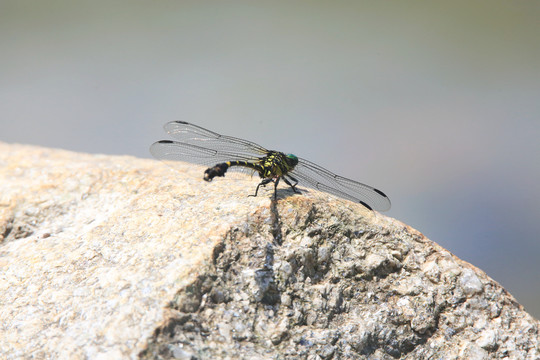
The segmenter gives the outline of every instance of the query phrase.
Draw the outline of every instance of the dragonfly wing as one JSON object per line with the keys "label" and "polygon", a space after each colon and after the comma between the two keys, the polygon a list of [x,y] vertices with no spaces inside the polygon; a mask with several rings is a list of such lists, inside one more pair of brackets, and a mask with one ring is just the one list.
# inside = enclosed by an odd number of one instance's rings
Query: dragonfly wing
{"label": "dragonfly wing", "polygon": [[299,161],[294,170],[290,172],[290,175],[298,179],[300,183],[312,188],[322,191],[327,192],[340,197],[364,204],[367,208],[372,208],[378,211],[385,211],[391,208],[391,203],[388,197],[384,193],[377,189],[368,185],[349,179],[339,176],[307,160],[299,158]]}
{"label": "dragonfly wing", "polygon": [[164,129],[174,138],[183,143],[198,145],[205,148],[210,149],[238,154],[246,156],[257,157],[263,156],[269,151],[257,144],[249,141],[229,136],[219,134],[193,124],[181,121],[173,121],[165,124]]}
{"label": "dragonfly wing", "polygon": [[[164,161],[183,161],[207,166],[211,167],[219,163],[230,161],[242,161],[255,162],[259,159],[227,151],[210,149],[192,144],[167,140],[162,140],[151,145],[150,150],[151,154],[157,159]],[[252,169],[240,166],[229,167],[229,171],[241,172],[250,174],[254,173]]]}

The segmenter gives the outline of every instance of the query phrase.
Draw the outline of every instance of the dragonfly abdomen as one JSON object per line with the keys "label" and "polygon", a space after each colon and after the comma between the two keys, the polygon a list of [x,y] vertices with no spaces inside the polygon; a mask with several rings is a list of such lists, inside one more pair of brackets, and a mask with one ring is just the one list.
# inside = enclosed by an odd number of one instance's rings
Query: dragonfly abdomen
{"label": "dragonfly abdomen", "polygon": [[204,180],[210,181],[215,177],[223,177],[229,168],[229,167],[236,166],[245,167],[253,170],[257,172],[261,178],[267,179],[268,178],[276,178],[285,175],[294,168],[294,165],[289,164],[286,159],[288,156],[283,153],[275,151],[270,151],[268,156],[260,158],[257,162],[239,161],[240,160],[226,162],[217,164],[214,166],[207,169],[204,174]]}
{"label": "dragonfly abdomen", "polygon": [[203,179],[207,181],[211,181],[215,177],[223,177],[227,171],[229,167],[235,166],[239,166],[248,168],[258,172],[262,176],[263,169],[260,165],[245,161],[227,161],[227,162],[216,164],[216,165],[205,170]]}

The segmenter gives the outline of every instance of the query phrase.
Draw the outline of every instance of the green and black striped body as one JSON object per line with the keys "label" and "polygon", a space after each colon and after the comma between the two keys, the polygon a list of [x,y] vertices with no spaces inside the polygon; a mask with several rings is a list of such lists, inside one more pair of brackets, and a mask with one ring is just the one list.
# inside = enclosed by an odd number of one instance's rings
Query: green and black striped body
{"label": "green and black striped body", "polygon": [[[276,188],[281,178],[297,192],[295,186],[298,181],[289,175],[287,174],[294,169],[298,162],[298,159],[295,155],[282,153],[277,151],[269,151],[267,155],[258,159],[256,162],[240,161],[229,161],[217,164],[212,167],[207,169],[204,174],[204,180],[211,181],[215,177],[224,177],[229,167],[237,166],[251,169],[258,173],[263,180],[258,185],[255,194],[252,196],[256,196],[260,185],[264,186],[273,181],[275,185],[275,190],[274,197],[277,197]],[[285,177],[287,176],[296,183],[293,184]]]}

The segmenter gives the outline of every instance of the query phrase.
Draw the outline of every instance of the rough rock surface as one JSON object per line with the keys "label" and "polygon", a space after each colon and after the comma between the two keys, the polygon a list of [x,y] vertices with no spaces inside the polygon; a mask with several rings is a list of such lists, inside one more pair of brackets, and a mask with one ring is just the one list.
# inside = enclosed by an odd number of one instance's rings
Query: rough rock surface
{"label": "rough rock surface", "polygon": [[313,191],[296,196],[286,189],[280,190],[277,203],[270,200],[271,189],[256,198],[245,196],[252,192],[258,180],[234,175],[208,183],[202,181],[202,168],[190,164],[176,164],[177,172],[158,162],[127,157],[78,154],[65,151],[0,143],[0,358],[119,359],[125,358],[172,359],[540,359],[538,321],[525,312],[510,294],[480,270],[458,258],[404,224],[358,205]]}

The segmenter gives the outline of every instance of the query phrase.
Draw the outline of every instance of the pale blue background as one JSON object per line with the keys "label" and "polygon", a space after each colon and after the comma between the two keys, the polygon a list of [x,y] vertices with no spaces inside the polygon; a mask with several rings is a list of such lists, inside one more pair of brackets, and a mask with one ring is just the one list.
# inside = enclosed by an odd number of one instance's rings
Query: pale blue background
{"label": "pale blue background", "polygon": [[392,197],[393,207],[387,214],[415,227],[462,258],[478,266],[503,285],[533,314],[540,318],[540,144],[540,1],[535,1],[225,1],[0,1],[0,141],[34,144],[93,153],[122,154],[149,157],[148,146],[156,140],[166,138],[161,125],[170,120],[187,120],[219,132],[250,139],[270,148],[295,153],[340,174],[380,188]]}

